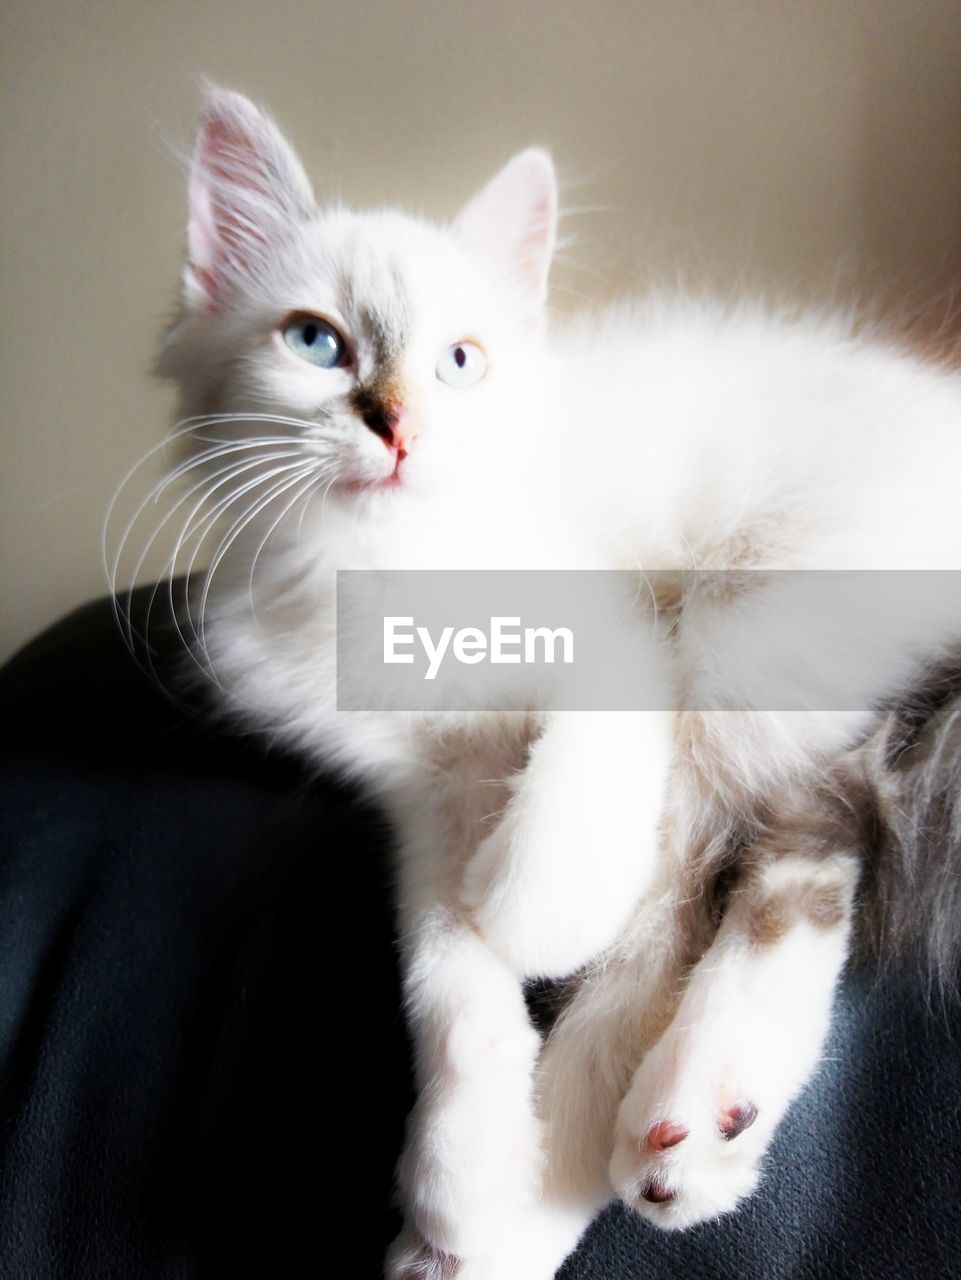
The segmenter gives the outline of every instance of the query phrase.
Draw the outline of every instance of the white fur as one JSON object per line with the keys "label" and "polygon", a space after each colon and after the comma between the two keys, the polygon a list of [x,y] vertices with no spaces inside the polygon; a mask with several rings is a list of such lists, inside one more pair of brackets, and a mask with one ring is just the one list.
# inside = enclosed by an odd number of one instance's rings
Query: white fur
{"label": "white fur", "polygon": [[[235,536],[220,546],[197,647],[235,712],[371,788],[389,807],[401,837],[399,904],[408,1003],[421,1093],[400,1175],[410,1226],[389,1267],[392,1278],[423,1276],[433,1247],[457,1255],[457,1280],[549,1280],[594,1211],[617,1190],[631,1202],[650,1171],[635,1142],[664,1113],[684,1123],[692,1137],[655,1162],[682,1194],[669,1206],[639,1205],[654,1222],[679,1227],[729,1209],[753,1187],[771,1131],[818,1058],[847,930],[825,934],[801,924],[775,947],[746,951],[726,922],[659,1042],[644,1017],[683,981],[671,933],[690,842],[745,802],[799,777],[850,741],[864,715],[736,712],[756,670],[752,650],[761,620],[793,656],[798,686],[869,699],[898,689],[920,657],[958,632],[956,616],[895,611],[879,637],[843,599],[796,625],[775,593],[690,609],[677,640],[662,638],[664,668],[679,689],[735,709],[700,715],[347,715],[335,711],[334,571],[339,568],[883,568],[957,568],[961,562],[961,382],[850,333],[840,322],[686,299],[615,309],[543,332],[538,317],[555,230],[551,163],[538,151],[516,159],[448,229],[398,214],[313,209],[299,164],[274,127],[242,98],[212,94],[192,172],[190,254],[182,318],[169,334],[161,367],[181,385],[185,413],[237,415],[216,437],[250,444],[248,470],[224,477],[222,454],[196,455],[198,473],[271,485],[261,511],[245,495],[223,513]],[[397,374],[418,432],[399,488],[357,490],[390,474],[387,450],[346,406],[353,386],[372,375],[378,354],[365,318],[371,311],[406,334]],[[541,1054],[519,993],[522,976],[568,973],[612,947]],[[297,309],[327,316],[354,344],[353,367],[319,371],[285,348],[277,326]],[[433,374],[440,351],[468,336],[485,346],[491,371],[475,388],[455,391]],[[714,1120],[724,1090],[748,1091],[759,1103],[759,1122],[730,1145],[719,1141]],[[695,656],[709,640],[742,655],[741,685],[716,689]],[[258,470],[259,414],[284,415],[294,423],[272,429],[293,471]],[[534,1113],[534,1069],[543,1115]]]}
{"label": "white fur", "polygon": [[[828,930],[800,920],[773,946],[751,946],[745,939],[736,904],[723,923],[716,940],[694,970],[670,1026],[644,1058],[621,1105],[616,1126],[610,1179],[622,1198],[657,1225],[675,1230],[723,1213],[754,1189],[760,1172],[760,1162],[777,1124],[816,1064],[827,1033],[834,988],[847,952],[848,920]],[[815,870],[788,857],[765,870],[761,886],[791,893],[812,882],[836,883],[850,900],[857,871],[843,858]],[[735,1141],[726,1141],[718,1124],[725,1107],[747,1102],[757,1109],[757,1118]],[[654,1124],[667,1119],[688,1131],[686,1139],[660,1152],[645,1149],[644,1138]],[[652,1180],[676,1195],[664,1204],[647,1201],[638,1192]]]}

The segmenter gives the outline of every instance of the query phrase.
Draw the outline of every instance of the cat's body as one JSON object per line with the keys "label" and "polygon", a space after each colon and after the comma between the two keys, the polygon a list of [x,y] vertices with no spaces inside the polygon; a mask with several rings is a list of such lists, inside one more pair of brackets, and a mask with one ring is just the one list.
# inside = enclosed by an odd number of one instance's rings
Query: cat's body
{"label": "cat's body", "polygon": [[[194,160],[184,314],[169,336],[162,367],[182,384],[186,412],[208,415],[185,434],[187,478],[203,476],[231,531],[218,551],[193,649],[239,715],[369,786],[389,809],[399,838],[399,913],[420,1095],[399,1177],[409,1226],[388,1264],[391,1280],[549,1280],[596,1210],[615,1192],[658,1225],[680,1227],[729,1209],[752,1188],[773,1129],[817,1062],[851,931],[864,809],[831,798],[871,791],[869,748],[851,749],[876,727],[877,707],[902,692],[961,635],[956,602],[915,611],[894,605],[873,630],[841,590],[825,609],[778,624],[784,577],[755,575],[747,588],[660,600],[637,627],[637,647],[680,712],[499,712],[417,714],[336,711],[336,570],[341,569],[619,569],[635,571],[961,568],[961,382],[822,321],[691,301],[614,311],[543,334],[540,320],[555,222],[553,174],[540,152],[517,157],[447,230],[389,215],[316,214],[296,159],[263,116],[234,95],[212,96]],[[791,682],[820,691],[822,712],[750,711],[746,690],[704,664],[705,643],[743,655],[747,681],[758,637],[788,652]],[[576,994],[544,1046],[528,1022],[521,981],[584,968]],[[317,364],[318,322],[331,349]]]}

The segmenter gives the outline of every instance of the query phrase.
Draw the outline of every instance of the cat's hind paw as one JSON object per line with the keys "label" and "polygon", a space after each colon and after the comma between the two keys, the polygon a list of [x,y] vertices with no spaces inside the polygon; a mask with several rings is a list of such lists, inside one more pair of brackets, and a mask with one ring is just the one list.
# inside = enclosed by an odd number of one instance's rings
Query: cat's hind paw
{"label": "cat's hind paw", "polygon": [[759,865],[734,895],[714,943],[694,968],[672,1023],[643,1059],[618,1112],[609,1176],[620,1197],[649,1221],[667,1229],[681,1229],[730,1211],[757,1186],[765,1152],[783,1115],[816,1066],[828,1028],[834,988],[844,960],[856,868],[847,856],[814,861],[785,856]]}
{"label": "cat's hind paw", "polygon": [[728,1212],[753,1191],[759,1179],[760,1164],[770,1135],[759,1121],[759,1110],[748,1100],[724,1104],[719,1093],[708,1107],[662,1106],[647,1100],[643,1079],[626,1096],[619,1115],[610,1172],[612,1182],[622,1200],[650,1222],[666,1230],[680,1230]]}

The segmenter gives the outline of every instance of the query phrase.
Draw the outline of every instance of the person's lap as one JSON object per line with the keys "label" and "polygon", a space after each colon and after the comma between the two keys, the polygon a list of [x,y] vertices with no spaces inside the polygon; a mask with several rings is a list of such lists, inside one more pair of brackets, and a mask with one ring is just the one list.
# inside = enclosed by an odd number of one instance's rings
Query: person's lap
{"label": "person's lap", "polygon": [[[374,1278],[396,1221],[387,1204],[410,1089],[392,941],[386,835],[378,817],[345,790],[324,779],[311,782],[295,762],[185,714],[159,694],[125,652],[107,602],[76,613],[24,651],[0,673],[0,714],[5,731],[0,810],[0,1274],[14,1278],[292,1276],[334,1269]],[[961,1057],[950,1035],[961,1026],[958,1009],[929,1014],[921,987],[904,977],[875,990],[868,975],[848,976],[826,1062],[782,1127],[765,1180],[752,1202],[734,1216],[681,1235],[662,1236],[621,1210],[608,1211],[564,1270],[565,1280],[667,1280],[676,1277],[933,1277],[951,1274],[961,1256]]]}

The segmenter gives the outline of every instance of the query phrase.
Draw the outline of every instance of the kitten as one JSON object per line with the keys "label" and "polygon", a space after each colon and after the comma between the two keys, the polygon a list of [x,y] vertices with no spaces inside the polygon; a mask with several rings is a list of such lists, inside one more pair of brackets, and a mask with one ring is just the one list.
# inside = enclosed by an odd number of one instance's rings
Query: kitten
{"label": "kitten", "polygon": [[[845,587],[827,591],[799,622],[784,570],[955,569],[961,564],[961,381],[850,334],[839,322],[680,299],[606,311],[547,331],[544,312],[558,208],[552,161],[540,150],[520,153],[444,228],[403,215],[318,208],[298,159],[271,121],[240,95],[210,92],[190,172],[188,252],[180,316],[167,335],[160,367],[181,389],[180,463],[170,475],[186,488],[153,537],[178,530],[170,573],[211,545],[211,567],[181,623],[193,659],[235,715],[365,785],[385,806],[397,829],[401,947],[419,1093],[398,1175],[408,1225],[386,1264],[390,1280],[549,1280],[595,1214],[614,1194],[658,1227],[682,1228],[730,1210],[754,1188],[775,1127],[819,1059],[839,973],[849,952],[865,844],[891,849],[866,875],[880,903],[908,873],[928,869],[935,958],[947,967],[959,895],[946,853],[930,847],[916,864],[904,813],[937,807],[942,779],[958,775],[954,704],[906,717],[904,692],[961,637],[957,601],[891,607],[868,623]],[[409,569],[618,569],[658,577],[656,608],[627,625],[665,695],[667,711],[569,712],[546,705],[428,714],[337,711],[335,571]],[[791,691],[818,690],[817,711],[750,710],[753,673],[767,650],[783,653]],[[527,1015],[522,982],[578,974],[571,1000],[543,1043]],[[704,588],[683,570],[745,571]],[[723,651],[737,659],[722,679],[704,655]],[[953,800],[938,810],[939,830],[958,832]],[[904,909],[884,926],[906,935]]]}

